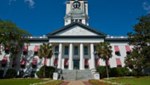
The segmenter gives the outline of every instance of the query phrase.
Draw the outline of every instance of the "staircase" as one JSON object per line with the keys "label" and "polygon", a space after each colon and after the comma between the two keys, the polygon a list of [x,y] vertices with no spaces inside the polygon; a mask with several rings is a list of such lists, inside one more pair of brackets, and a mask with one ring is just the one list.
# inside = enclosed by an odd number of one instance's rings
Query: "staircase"
{"label": "staircase", "polygon": [[64,80],[84,80],[93,79],[93,74],[92,76],[91,70],[63,70],[63,74],[62,75],[64,78]]}

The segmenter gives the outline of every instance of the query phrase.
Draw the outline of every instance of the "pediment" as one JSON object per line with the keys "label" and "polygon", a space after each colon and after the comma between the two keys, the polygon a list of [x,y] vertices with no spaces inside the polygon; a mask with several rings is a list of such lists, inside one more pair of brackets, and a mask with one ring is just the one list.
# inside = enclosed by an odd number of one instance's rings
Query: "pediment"
{"label": "pediment", "polygon": [[71,27],[68,29],[60,32],[54,35],[57,36],[99,36],[97,34],[92,32],[88,30],[83,28],[83,27],[78,26],[75,26]]}
{"label": "pediment", "polygon": [[48,34],[49,38],[51,36],[105,36],[105,34],[98,32],[88,26],[78,23],[73,23],[71,24],[70,24],[64,27],[63,28],[56,31],[52,33],[50,33]]}

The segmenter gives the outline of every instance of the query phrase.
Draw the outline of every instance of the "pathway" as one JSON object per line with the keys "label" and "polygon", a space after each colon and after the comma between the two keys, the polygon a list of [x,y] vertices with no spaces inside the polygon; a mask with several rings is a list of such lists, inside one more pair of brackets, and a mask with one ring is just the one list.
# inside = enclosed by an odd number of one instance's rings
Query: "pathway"
{"label": "pathway", "polygon": [[77,81],[66,81],[62,84],[60,85],[92,85],[87,81],[83,81],[79,80]]}

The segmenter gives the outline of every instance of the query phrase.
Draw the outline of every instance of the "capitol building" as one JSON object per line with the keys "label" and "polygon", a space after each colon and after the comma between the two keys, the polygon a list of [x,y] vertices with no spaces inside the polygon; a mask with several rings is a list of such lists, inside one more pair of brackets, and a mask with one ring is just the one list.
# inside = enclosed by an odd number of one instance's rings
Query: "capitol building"
{"label": "capitol building", "polygon": [[[40,67],[44,65],[44,62],[48,66],[54,66],[60,69],[65,70],[65,69],[70,70],[75,70],[75,69],[79,70],[94,69],[98,66],[105,66],[105,61],[99,58],[96,54],[96,45],[100,43],[101,42],[109,42],[112,47],[112,58],[109,59],[109,63],[108,63],[110,67],[123,67],[125,66],[124,61],[127,54],[131,52],[132,48],[133,47],[128,44],[128,37],[120,36],[111,36],[102,32],[97,31],[94,29],[90,27],[88,11],[88,1],[86,0],[67,0],[66,5],[66,13],[64,17],[64,26],[53,32],[46,34],[43,36],[37,37],[35,36],[29,37],[29,45],[25,44],[24,47],[22,54],[21,53],[20,65],[22,65],[26,64],[26,67],[23,68],[24,71],[27,71],[31,69],[39,70]],[[44,59],[41,61],[39,57],[36,55],[40,47],[43,43],[51,43],[53,47],[53,54],[51,58],[44,61]],[[0,60],[2,64],[4,60],[8,62],[6,63],[9,63],[9,52],[7,55],[6,51],[3,51],[0,56]],[[33,64],[32,63],[36,64],[38,68],[34,68],[29,64]],[[19,68],[22,69],[22,67]]]}

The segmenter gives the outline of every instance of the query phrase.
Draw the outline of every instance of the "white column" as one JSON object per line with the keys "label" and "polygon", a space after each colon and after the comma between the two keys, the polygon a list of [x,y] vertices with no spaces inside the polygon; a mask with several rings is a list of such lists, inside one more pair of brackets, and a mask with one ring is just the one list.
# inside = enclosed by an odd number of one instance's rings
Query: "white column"
{"label": "white column", "polygon": [[83,51],[83,44],[81,42],[80,47],[80,70],[84,70],[84,64]]}
{"label": "white column", "polygon": [[54,61],[55,55],[53,54],[50,61],[50,65],[53,66],[54,66]]}
{"label": "white column", "polygon": [[60,42],[59,46],[59,50],[58,61],[58,68],[61,68],[62,66],[62,44]]}
{"label": "white column", "polygon": [[94,51],[94,44],[90,44],[90,50],[91,54],[90,52],[91,56],[90,65],[90,69],[91,69],[95,68],[95,64]]}
{"label": "white column", "polygon": [[69,47],[69,70],[73,70],[73,44],[70,44]]}

